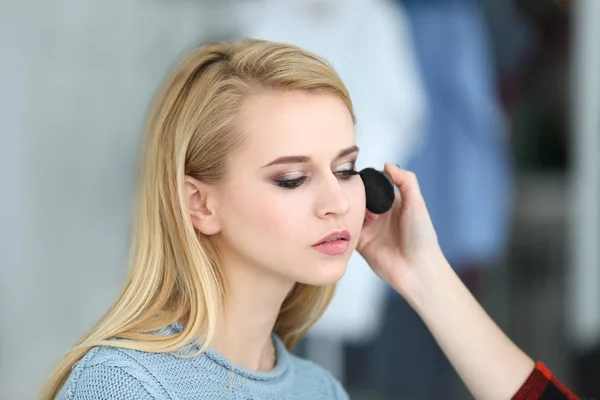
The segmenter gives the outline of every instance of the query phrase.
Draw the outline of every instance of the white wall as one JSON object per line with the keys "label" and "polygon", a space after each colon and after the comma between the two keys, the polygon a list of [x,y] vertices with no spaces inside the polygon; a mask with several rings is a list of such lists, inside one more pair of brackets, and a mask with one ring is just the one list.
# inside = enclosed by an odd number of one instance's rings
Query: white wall
{"label": "white wall", "polygon": [[573,68],[572,75],[572,125],[574,137],[573,154],[573,166],[570,208],[572,225],[570,235],[572,252],[568,270],[569,274],[568,298],[570,299],[568,320],[569,332],[572,344],[577,350],[586,351],[600,344],[600,172],[600,41],[600,2],[593,0],[583,0],[575,3]]}
{"label": "white wall", "polygon": [[141,0],[118,1],[39,0],[24,2],[1,2],[0,13],[2,60],[0,67],[0,310],[0,399],[34,399],[54,362],[107,309],[119,291],[125,271],[131,201],[138,144],[147,107],[156,88],[176,59],[194,44],[227,34],[234,26],[233,19],[225,16],[228,8],[213,1]]}

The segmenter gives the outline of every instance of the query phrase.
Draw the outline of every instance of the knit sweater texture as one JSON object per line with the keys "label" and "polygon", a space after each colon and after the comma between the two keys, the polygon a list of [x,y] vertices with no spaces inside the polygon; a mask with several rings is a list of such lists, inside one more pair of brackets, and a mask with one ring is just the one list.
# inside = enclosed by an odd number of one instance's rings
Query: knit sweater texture
{"label": "knit sweater texture", "polygon": [[[210,348],[197,357],[185,358],[169,353],[153,353],[106,346],[94,347],[75,365],[56,399],[61,400],[111,400],[122,399],[159,400],[317,400],[349,400],[348,395],[337,380],[327,371],[313,363],[291,354],[277,336],[273,335],[276,353],[276,367],[268,372],[252,371],[232,363]],[[156,334],[175,334],[184,328],[177,323],[159,330]],[[181,351],[181,355],[198,350],[201,343],[196,341],[193,346]]]}

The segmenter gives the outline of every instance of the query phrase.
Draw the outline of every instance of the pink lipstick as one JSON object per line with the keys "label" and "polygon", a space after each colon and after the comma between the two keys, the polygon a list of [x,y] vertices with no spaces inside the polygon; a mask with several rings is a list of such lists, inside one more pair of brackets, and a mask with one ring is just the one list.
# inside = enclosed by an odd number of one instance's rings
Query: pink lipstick
{"label": "pink lipstick", "polygon": [[338,255],[346,252],[350,245],[350,241],[351,237],[350,233],[346,230],[342,230],[340,231],[335,231],[329,234],[315,243],[312,247],[316,250],[324,254],[331,255]]}

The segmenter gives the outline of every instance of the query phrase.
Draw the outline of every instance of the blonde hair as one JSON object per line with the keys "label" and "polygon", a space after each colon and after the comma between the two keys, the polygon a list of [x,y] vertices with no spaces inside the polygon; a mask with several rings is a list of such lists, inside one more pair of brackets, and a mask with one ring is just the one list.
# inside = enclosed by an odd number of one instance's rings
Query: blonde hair
{"label": "blonde hair", "polygon": [[[315,55],[294,46],[259,40],[246,39],[232,43],[215,43],[196,48],[176,66],[154,101],[146,132],[141,169],[141,176],[136,208],[127,282],[117,301],[92,329],[70,350],[45,383],[41,399],[54,399],[74,365],[94,346],[112,346],[149,352],[176,352],[190,343],[202,328],[208,335],[200,352],[206,349],[214,335],[217,313],[226,296],[226,285],[218,265],[218,255],[208,238],[195,231],[188,214],[184,194],[184,178],[186,174],[205,182],[215,182],[223,177],[227,168],[226,157],[243,142],[243,136],[236,129],[236,115],[245,97],[262,90],[303,91],[322,91],[335,94],[344,101],[354,119],[352,104],[346,88],[331,66]],[[335,290],[335,284],[321,287],[302,284],[297,284],[281,307],[274,329],[288,349],[292,349],[310,327],[323,314]],[[151,334],[156,330],[179,321],[183,322],[184,331],[168,336]],[[134,340],[108,340],[119,338]]]}

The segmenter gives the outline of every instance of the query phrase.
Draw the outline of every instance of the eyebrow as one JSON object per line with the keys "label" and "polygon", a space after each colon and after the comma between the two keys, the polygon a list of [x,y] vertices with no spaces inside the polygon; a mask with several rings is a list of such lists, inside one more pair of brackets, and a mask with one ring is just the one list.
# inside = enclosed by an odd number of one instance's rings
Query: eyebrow
{"label": "eyebrow", "polygon": [[[265,168],[271,166],[279,164],[300,163],[307,163],[312,159],[308,156],[300,155],[295,155],[293,156],[286,156],[280,157],[270,162],[262,167],[260,168]],[[359,147],[355,146],[350,147],[340,151],[335,158],[335,160],[346,156],[359,151]]]}

